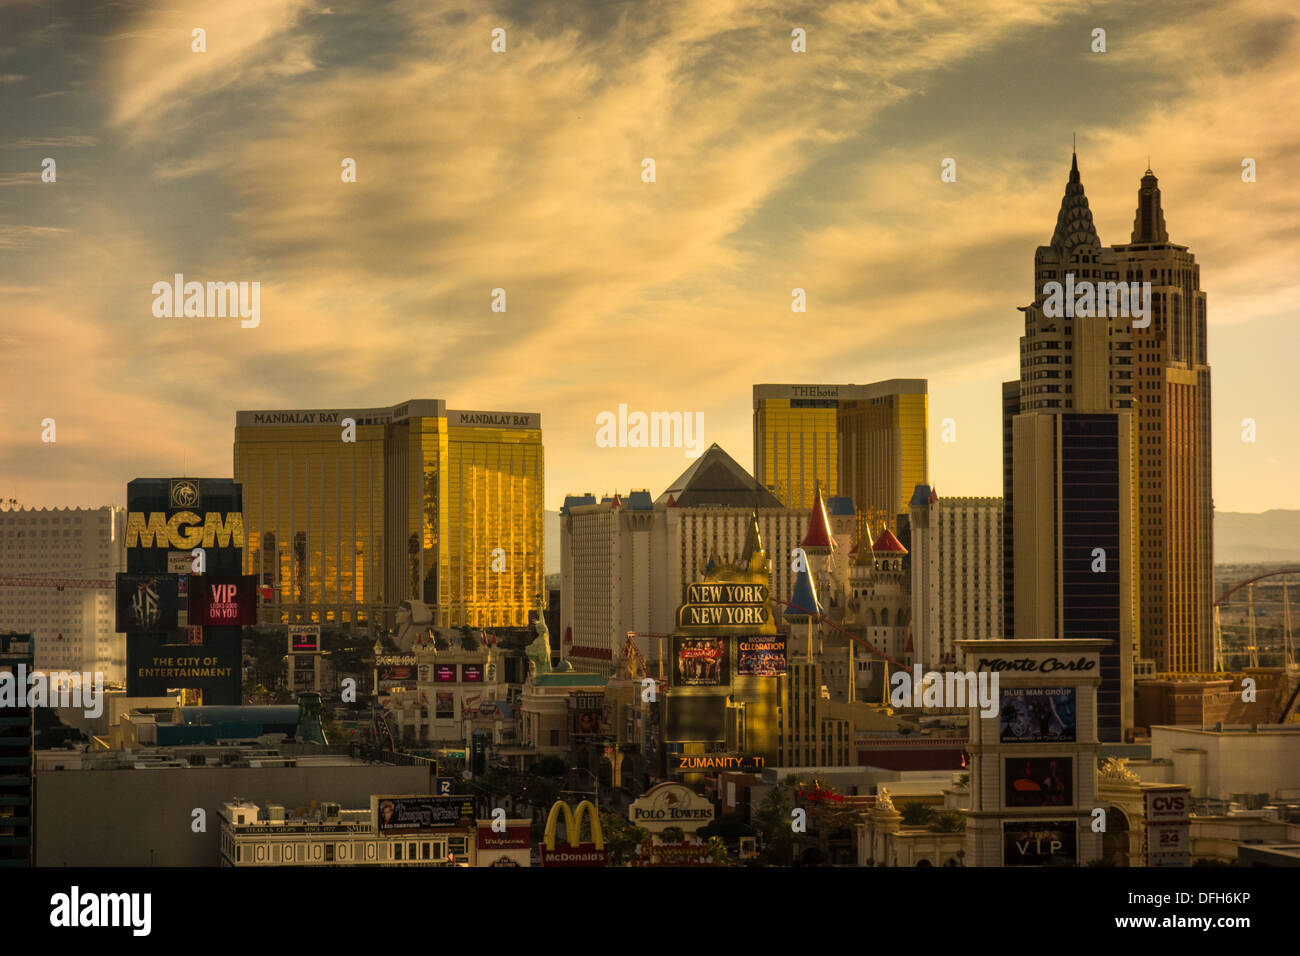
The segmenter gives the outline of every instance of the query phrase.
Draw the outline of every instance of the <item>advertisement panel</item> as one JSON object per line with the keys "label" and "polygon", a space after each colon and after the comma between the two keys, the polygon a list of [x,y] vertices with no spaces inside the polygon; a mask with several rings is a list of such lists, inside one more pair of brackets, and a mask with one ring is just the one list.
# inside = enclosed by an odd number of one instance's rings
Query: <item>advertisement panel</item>
{"label": "advertisement panel", "polygon": [[582,738],[598,736],[613,733],[605,720],[605,694],[575,693],[568,696],[571,735]]}
{"label": "advertisement panel", "polygon": [[1003,865],[1008,866],[1041,866],[1054,856],[1072,862],[1077,862],[1077,825],[1075,821],[1009,821],[1004,824],[1004,850]]}
{"label": "advertisement panel", "polygon": [[409,660],[405,657],[392,657],[380,659],[376,665],[378,688],[379,693],[390,692],[394,690],[415,690],[417,686],[417,668],[414,657],[410,655]]}
{"label": "advertisement panel", "polygon": [[375,801],[377,828],[382,833],[411,831],[456,826],[463,819],[474,819],[474,801],[470,796],[378,796],[371,799]]}
{"label": "advertisement panel", "polygon": [[316,655],[292,655],[292,686],[294,690],[307,690],[314,689]]}
{"label": "advertisement panel", "polygon": [[1002,687],[999,694],[1000,722],[1000,743],[1072,742],[1076,741],[1076,700],[1074,687]]}
{"label": "advertisement panel", "polygon": [[320,650],[320,625],[306,625],[290,624],[288,628],[289,649],[291,653],[313,653]]}
{"label": "advertisement panel", "polygon": [[730,683],[727,639],[723,637],[689,637],[673,636],[675,685],[680,686],[722,686]]}
{"label": "advertisement panel", "polygon": [[454,700],[454,694],[450,692],[437,692],[435,695],[435,719],[451,719],[455,717]]}
{"label": "advertisement panel", "polygon": [[737,638],[737,675],[760,677],[782,676],[786,674],[787,658],[786,642],[784,637],[755,637],[745,636]]}
{"label": "advertisement panel", "polygon": [[190,552],[182,551],[169,551],[167,558],[167,572],[174,574],[189,574],[193,569],[195,559]]}
{"label": "advertisement panel", "polygon": [[128,681],[137,696],[162,696],[170,689],[185,688],[204,690],[223,690],[240,677],[240,646],[237,638],[233,641],[225,641],[226,647],[222,648],[212,644],[192,645],[158,645],[148,649],[143,644],[128,645]]}
{"label": "advertisement panel", "polygon": [[481,683],[484,679],[483,669],[481,665],[477,664],[463,664],[461,667],[461,681],[465,683]]}
{"label": "advertisement panel", "polygon": [[1191,848],[1190,829],[1190,822],[1153,824],[1149,826],[1147,834],[1147,865],[1155,867],[1184,867],[1189,865]]}
{"label": "advertisement panel", "polygon": [[190,583],[189,608],[189,624],[201,626],[242,626],[256,623],[256,575],[217,576],[204,575],[193,578]]}
{"label": "advertisement panel", "polygon": [[1007,807],[1032,807],[1071,806],[1074,802],[1074,795],[1072,771],[1072,758],[1054,757],[1034,757],[1030,758],[1008,758],[1004,760],[1005,776],[1005,803]]}
{"label": "advertisement panel", "polygon": [[174,630],[178,625],[178,583],[175,574],[118,573],[116,577],[116,630],[121,633],[155,632]]}
{"label": "advertisement panel", "polygon": [[436,683],[455,683],[457,680],[457,672],[456,665],[452,664],[435,664],[433,671],[433,678]]}
{"label": "advertisement panel", "polygon": [[681,742],[716,742],[726,740],[726,723],[725,700],[720,696],[685,697],[670,695],[666,701],[666,740]]}

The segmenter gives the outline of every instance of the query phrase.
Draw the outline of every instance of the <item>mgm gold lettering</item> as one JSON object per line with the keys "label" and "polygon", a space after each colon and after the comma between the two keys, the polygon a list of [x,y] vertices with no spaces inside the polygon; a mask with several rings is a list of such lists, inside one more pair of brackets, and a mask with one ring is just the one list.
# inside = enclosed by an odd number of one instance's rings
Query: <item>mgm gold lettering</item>
{"label": "mgm gold lettering", "polygon": [[225,513],[209,512],[202,516],[190,511],[178,511],[169,518],[163,513],[154,512],[150,513],[133,512],[128,514],[125,535],[125,547],[130,548],[166,548],[191,549],[196,547],[211,548],[215,546],[244,548],[245,539],[242,512]]}

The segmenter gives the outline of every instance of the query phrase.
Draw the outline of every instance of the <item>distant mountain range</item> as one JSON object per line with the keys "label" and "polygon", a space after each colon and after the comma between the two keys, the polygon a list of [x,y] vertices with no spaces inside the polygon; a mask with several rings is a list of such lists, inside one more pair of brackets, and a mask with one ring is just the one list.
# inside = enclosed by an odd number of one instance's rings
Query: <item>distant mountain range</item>
{"label": "distant mountain range", "polygon": [[[1214,528],[1215,564],[1246,564],[1300,561],[1300,510],[1275,509],[1260,513],[1216,512]],[[545,541],[545,574],[558,574],[560,570],[560,518],[558,512],[547,510],[544,519]]]}
{"label": "distant mountain range", "polygon": [[1259,513],[1216,512],[1214,523],[1215,564],[1246,564],[1300,561],[1300,510],[1287,510],[1275,509]]}

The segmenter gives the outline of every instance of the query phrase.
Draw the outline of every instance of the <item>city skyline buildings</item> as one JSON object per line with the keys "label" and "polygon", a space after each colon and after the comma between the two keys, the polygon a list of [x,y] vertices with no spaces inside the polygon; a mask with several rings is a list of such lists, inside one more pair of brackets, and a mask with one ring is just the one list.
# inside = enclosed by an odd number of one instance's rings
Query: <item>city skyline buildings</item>
{"label": "city skyline buildings", "polygon": [[[1121,741],[1132,724],[1132,679],[1138,650],[1137,449],[1134,408],[1133,333],[1139,321],[1098,290],[1121,279],[1116,253],[1100,242],[1078,166],[1075,153],[1050,242],[1035,250],[1033,299],[1023,308],[1025,327],[1019,348],[1021,370],[1017,389],[1005,382],[1000,390],[1004,409],[1004,558],[1011,573],[1004,573],[1004,636],[1028,640],[1101,638],[1108,642],[1099,654],[1101,683],[1097,691],[1098,731],[1104,741]],[[1095,291],[1095,309],[1057,308],[1050,295],[1062,286]]]}
{"label": "city skyline buildings", "polygon": [[382,408],[245,411],[237,412],[233,456],[235,476],[243,485],[248,542],[245,570],[273,591],[270,614],[277,623],[389,621],[403,601],[420,600],[432,610],[435,626],[526,626],[543,592],[544,549],[542,491],[545,470],[540,416],[536,413],[448,410],[444,401],[420,399]]}
{"label": "city skyline buildings", "polygon": [[885,527],[896,528],[898,517],[905,513],[914,488],[928,479],[928,382],[924,379],[892,379],[864,385],[822,383],[753,385],[753,476],[788,507],[803,509],[813,507],[815,489],[820,485],[823,495],[851,497],[862,524],[876,534]]}

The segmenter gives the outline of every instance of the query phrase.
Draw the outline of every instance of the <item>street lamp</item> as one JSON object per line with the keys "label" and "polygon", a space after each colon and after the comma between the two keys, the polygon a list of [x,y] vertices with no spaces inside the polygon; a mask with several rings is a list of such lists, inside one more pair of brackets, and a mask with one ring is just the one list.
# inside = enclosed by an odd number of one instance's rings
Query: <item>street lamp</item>
{"label": "street lamp", "polygon": [[[571,771],[580,771],[585,773],[591,778],[593,785],[593,794],[595,804],[598,810],[600,805],[599,794],[599,782],[595,775],[587,768],[575,766],[567,768]],[[571,791],[567,790],[562,792],[577,793],[581,793],[585,795],[586,791]]]}

